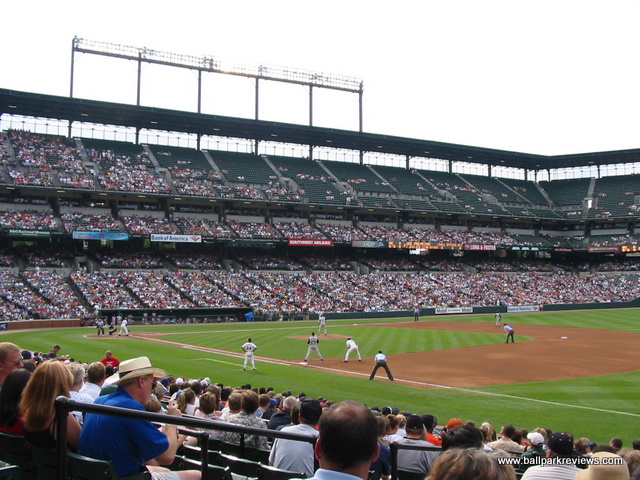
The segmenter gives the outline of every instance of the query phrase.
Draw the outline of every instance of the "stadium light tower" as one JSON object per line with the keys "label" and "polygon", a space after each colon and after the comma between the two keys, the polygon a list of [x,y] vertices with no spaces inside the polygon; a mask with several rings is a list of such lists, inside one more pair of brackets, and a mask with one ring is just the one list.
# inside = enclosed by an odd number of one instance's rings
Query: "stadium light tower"
{"label": "stadium light tower", "polygon": [[359,132],[363,132],[363,80],[353,77],[302,70],[289,67],[266,65],[247,65],[226,63],[212,56],[196,56],[160,51],[143,47],[136,47],[106,42],[101,42],[84,39],[76,36],[72,42],[70,90],[70,97],[73,98],[74,85],[75,53],[84,53],[138,62],[137,88],[137,101],[136,105],[140,106],[142,71],[142,63],[163,65],[197,71],[198,75],[197,113],[201,113],[202,91],[202,73],[215,73],[255,79],[255,120],[259,120],[259,92],[260,81],[270,81],[309,86],[309,126],[313,126],[313,88],[320,88],[359,94],[358,106]]}

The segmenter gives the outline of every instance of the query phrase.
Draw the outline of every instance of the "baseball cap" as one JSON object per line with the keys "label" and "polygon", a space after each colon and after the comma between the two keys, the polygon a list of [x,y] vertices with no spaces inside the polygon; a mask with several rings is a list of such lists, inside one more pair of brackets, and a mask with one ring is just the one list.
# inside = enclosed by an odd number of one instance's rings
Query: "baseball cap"
{"label": "baseball cap", "polygon": [[536,432],[532,432],[527,435],[528,440],[532,443],[531,444],[535,446],[544,444],[544,438],[540,433]]}
{"label": "baseball cap", "polygon": [[548,439],[546,443],[551,451],[557,455],[562,456],[571,456],[573,452],[574,448],[574,444],[573,437],[570,433],[564,432],[554,432]]}
{"label": "baseball cap", "polygon": [[420,416],[415,414],[409,416],[406,423],[406,430],[422,430],[424,426],[424,424]]}
{"label": "baseball cap", "polygon": [[452,418],[447,422],[446,427],[449,431],[450,430],[460,427],[464,425],[464,422],[460,419],[456,418]]}
{"label": "baseball cap", "polygon": [[34,357],[33,356],[31,352],[27,350],[23,350],[21,353],[22,359],[25,360],[30,360]]}

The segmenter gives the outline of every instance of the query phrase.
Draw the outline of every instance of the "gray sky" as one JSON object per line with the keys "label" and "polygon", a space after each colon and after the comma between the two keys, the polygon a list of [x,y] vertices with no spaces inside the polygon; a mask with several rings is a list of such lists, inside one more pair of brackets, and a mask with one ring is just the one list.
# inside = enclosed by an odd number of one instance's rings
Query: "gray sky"
{"label": "gray sky", "polygon": [[[579,153],[640,147],[640,78],[639,45],[640,1],[545,0],[351,1],[188,1],[178,2],[137,0],[36,2],[4,2],[0,35],[3,47],[0,87],[68,96],[71,42],[75,35],[88,39],[194,55],[212,55],[231,64],[276,65],[358,77],[364,80],[364,131],[539,154]],[[77,58],[75,97],[135,103],[136,64],[83,54]],[[194,111],[196,103],[196,73],[171,70],[164,67],[146,66],[143,72],[143,105]],[[253,118],[253,81],[211,74],[205,78],[205,113]],[[306,124],[308,120],[308,91],[304,88],[267,83],[261,93],[261,119]],[[357,95],[318,91],[314,107],[315,125],[357,130]]]}

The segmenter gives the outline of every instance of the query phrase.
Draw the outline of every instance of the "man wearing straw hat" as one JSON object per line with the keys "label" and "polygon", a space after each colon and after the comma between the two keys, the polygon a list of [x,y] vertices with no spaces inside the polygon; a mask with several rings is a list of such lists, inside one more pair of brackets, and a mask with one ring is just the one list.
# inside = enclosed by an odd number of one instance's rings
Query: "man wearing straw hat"
{"label": "man wearing straw hat", "polygon": [[[184,436],[179,436],[176,425],[165,424],[160,431],[150,421],[130,419],[120,417],[88,413],[85,417],[78,453],[93,458],[113,461],[119,476],[124,477],[138,473],[146,467],[154,480],[193,480],[201,478],[200,472],[195,470],[185,471],[171,471],[159,466],[173,463],[178,448],[184,441]],[[116,383],[118,387],[114,393],[99,397],[94,403],[144,411],[144,406],[154,390],[157,380],[167,376],[163,370],[153,367],[147,357],[139,357],[121,362]],[[166,412],[171,415],[181,416],[181,412],[172,401]]]}

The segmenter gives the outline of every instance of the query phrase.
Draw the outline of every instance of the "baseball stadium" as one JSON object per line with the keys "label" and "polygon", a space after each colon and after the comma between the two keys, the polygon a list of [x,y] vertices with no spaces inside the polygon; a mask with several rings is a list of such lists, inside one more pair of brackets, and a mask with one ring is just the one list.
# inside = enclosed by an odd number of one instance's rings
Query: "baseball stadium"
{"label": "baseball stadium", "polygon": [[[285,69],[230,70],[211,60],[75,38],[72,45],[72,65],[81,54],[121,60],[188,70],[198,75],[236,75],[255,83],[256,117],[247,119],[192,112],[74,97],[73,65],[69,97],[0,88],[0,339],[38,356],[59,344],[61,360],[86,364],[100,360],[107,350],[122,360],[143,356],[172,376],[235,387],[264,388],[336,402],[352,399],[369,407],[435,415],[442,426],[450,419],[530,430],[543,426],[603,445],[616,436],[628,447],[639,437],[636,426],[640,416],[639,324],[640,302],[640,149],[548,156],[313,126],[260,120],[258,93],[263,82],[294,84],[315,91],[330,89],[363,98],[363,80]],[[242,347],[249,337],[255,345],[255,368],[245,368]],[[393,381],[381,369],[370,379],[377,352],[385,353]],[[304,361],[309,337],[317,334],[319,353]],[[352,355],[345,361],[346,339],[355,340],[363,360]],[[507,323],[514,329],[514,343],[505,343]],[[318,317],[326,316],[326,332],[319,331]],[[575,171],[581,173],[559,180],[557,174]],[[138,93],[145,88],[138,76]]]}

